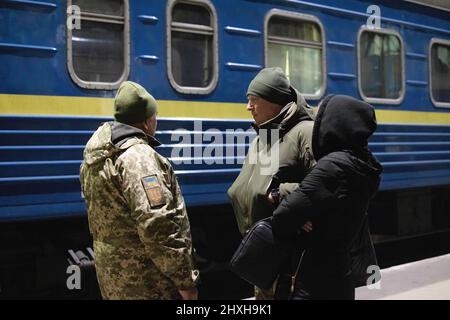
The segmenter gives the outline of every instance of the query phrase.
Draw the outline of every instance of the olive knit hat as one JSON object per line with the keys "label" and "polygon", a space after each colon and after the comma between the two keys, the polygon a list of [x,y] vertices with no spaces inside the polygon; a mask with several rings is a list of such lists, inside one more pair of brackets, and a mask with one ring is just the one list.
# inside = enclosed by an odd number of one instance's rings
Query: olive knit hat
{"label": "olive knit hat", "polygon": [[248,88],[247,92],[247,96],[252,95],[260,97],[266,100],[279,105],[283,107],[290,102],[296,100],[293,96],[290,83],[288,79],[281,68],[277,67],[272,68],[266,68],[260,71],[256,76],[251,82]]}
{"label": "olive knit hat", "polygon": [[132,124],[144,121],[155,114],[157,108],[157,104],[154,98],[140,85],[134,82],[128,81],[122,83],[117,92],[114,103],[114,110],[115,108],[114,118],[119,122],[127,124]]}

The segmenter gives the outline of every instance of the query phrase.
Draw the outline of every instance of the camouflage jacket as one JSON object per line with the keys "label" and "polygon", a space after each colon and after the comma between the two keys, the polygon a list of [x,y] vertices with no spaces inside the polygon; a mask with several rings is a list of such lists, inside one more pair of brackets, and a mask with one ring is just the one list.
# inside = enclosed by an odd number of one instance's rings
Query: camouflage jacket
{"label": "camouflage jacket", "polygon": [[116,122],[104,123],[93,135],[86,146],[80,172],[80,180],[87,207],[89,225],[94,241],[95,262],[98,281],[104,298],[109,299],[179,299],[178,290],[194,287],[198,277],[198,272],[193,265],[190,228],[185,205],[175,174],[168,160],[157,153],[151,145],[159,144],[154,138],[147,136],[140,130],[130,126]]}

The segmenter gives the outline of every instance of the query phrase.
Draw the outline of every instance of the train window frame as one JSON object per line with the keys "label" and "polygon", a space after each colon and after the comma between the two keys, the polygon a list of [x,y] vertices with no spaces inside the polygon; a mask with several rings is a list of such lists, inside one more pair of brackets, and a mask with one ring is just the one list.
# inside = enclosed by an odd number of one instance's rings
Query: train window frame
{"label": "train window frame", "polygon": [[[364,25],[359,29],[357,37],[357,57],[358,79],[358,90],[361,98],[366,102],[370,103],[379,104],[400,105],[404,100],[406,92],[406,84],[405,61],[405,48],[404,41],[400,33],[395,30],[386,28],[382,28],[372,29]],[[360,52],[361,42],[361,37],[364,32],[369,32],[396,36],[399,40],[401,48],[400,52],[401,62],[401,72],[402,78],[400,95],[398,98],[392,99],[387,98],[367,97],[362,90],[361,75],[361,56]]]}
{"label": "train window frame", "polygon": [[[215,8],[211,1],[207,0],[169,0],[168,2],[166,14],[166,39],[167,61],[167,73],[171,86],[178,92],[184,94],[206,95],[211,93],[216,89],[219,78],[219,64],[218,21],[218,16]],[[183,86],[178,84],[173,76],[172,63],[172,36],[173,8],[177,3],[192,4],[190,5],[202,6],[209,11],[212,22],[213,35],[212,46],[213,61],[212,66],[213,66],[211,82],[205,87],[199,87]]]}
{"label": "train window frame", "polygon": [[[124,49],[124,68],[121,76],[116,82],[102,82],[86,81],[79,78],[75,71],[73,64],[73,59],[72,30],[66,27],[67,33],[66,32],[67,40],[67,65],[69,73],[73,81],[81,88],[99,90],[117,90],[122,82],[128,79],[130,72],[130,19],[129,0],[122,0],[124,3],[124,37],[123,41]],[[110,15],[106,15],[95,13],[85,13],[81,12],[81,17],[85,17],[86,20],[91,21],[105,22],[105,18],[110,22],[114,20]],[[67,0],[67,9],[72,5],[72,0]]]}
{"label": "train window frame", "polygon": [[325,29],[322,23],[319,18],[313,15],[306,14],[277,9],[272,9],[266,14],[264,24],[264,61],[266,68],[268,64],[269,25],[269,22],[272,17],[276,16],[294,19],[295,20],[303,21],[312,22],[318,25],[321,33],[322,41],[321,40],[322,48],[322,56],[321,60],[322,66],[322,72],[323,74],[319,93],[315,95],[301,92],[302,96],[306,99],[311,100],[320,100],[324,95],[326,91],[327,87],[327,65],[326,60],[327,56],[326,52],[327,46]]}
{"label": "train window frame", "polygon": [[440,102],[438,101],[434,98],[432,88],[433,88],[432,77],[432,56],[431,52],[433,44],[441,44],[446,46],[450,46],[450,40],[448,40],[437,38],[432,38],[429,45],[428,52],[428,65],[429,87],[429,92],[430,98],[434,106],[434,107],[441,108],[450,108],[450,102]]}

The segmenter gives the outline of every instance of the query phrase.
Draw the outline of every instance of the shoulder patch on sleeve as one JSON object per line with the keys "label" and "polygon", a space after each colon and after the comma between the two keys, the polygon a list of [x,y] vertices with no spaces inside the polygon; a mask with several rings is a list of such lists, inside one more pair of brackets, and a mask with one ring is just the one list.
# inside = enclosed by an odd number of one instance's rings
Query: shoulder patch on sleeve
{"label": "shoulder patch on sleeve", "polygon": [[158,207],[163,205],[166,204],[166,201],[162,187],[156,175],[150,175],[152,176],[148,176],[141,179],[143,187],[144,187],[148,200],[152,208]]}

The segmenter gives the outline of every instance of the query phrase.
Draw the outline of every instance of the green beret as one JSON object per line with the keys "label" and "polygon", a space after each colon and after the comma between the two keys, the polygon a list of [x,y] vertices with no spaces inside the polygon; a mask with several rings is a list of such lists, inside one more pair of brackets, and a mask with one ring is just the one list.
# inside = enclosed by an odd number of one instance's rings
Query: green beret
{"label": "green beret", "polygon": [[157,104],[154,98],[140,85],[131,81],[127,81],[122,83],[117,92],[114,103],[115,111],[114,118],[119,122],[127,124],[132,124],[142,122],[154,115],[157,109]]}
{"label": "green beret", "polygon": [[272,68],[266,68],[260,71],[256,76],[251,82],[248,88],[247,92],[247,96],[252,95],[260,97],[266,100],[284,107],[286,105],[290,102],[296,100],[293,96],[290,83],[282,69],[278,67]]}

